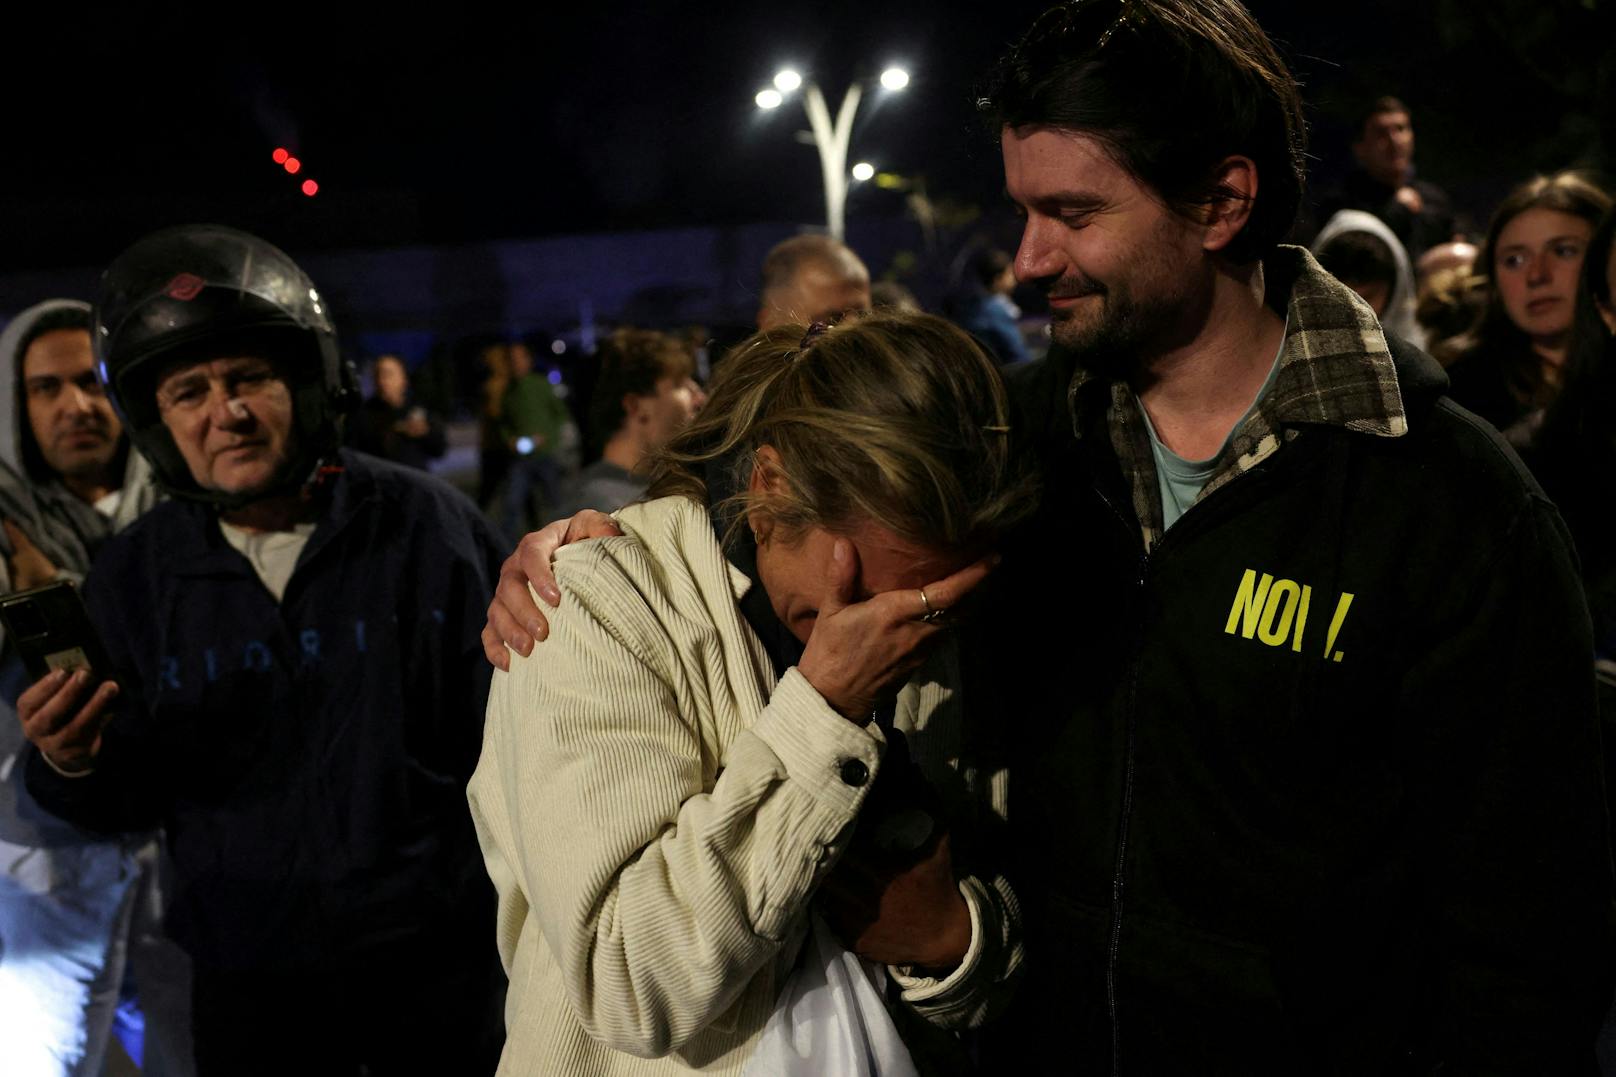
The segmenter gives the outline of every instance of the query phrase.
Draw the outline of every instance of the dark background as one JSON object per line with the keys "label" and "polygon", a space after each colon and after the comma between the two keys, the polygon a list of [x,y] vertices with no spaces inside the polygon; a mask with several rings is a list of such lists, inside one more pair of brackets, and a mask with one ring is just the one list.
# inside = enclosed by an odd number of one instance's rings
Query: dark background
{"label": "dark background", "polygon": [[[189,220],[214,219],[263,232],[295,253],[756,221],[823,222],[817,157],[789,133],[806,125],[794,104],[763,115],[751,98],[786,61],[821,81],[835,105],[847,80],[902,60],[915,78],[907,93],[862,109],[853,154],[904,175],[920,175],[939,204],[997,213],[1001,180],[995,147],[974,126],[971,87],[1004,46],[1043,7],[1042,3],[767,3],[533,5],[519,13],[472,4],[442,6],[421,17],[316,4],[187,6],[132,3],[105,9],[34,9],[10,29],[0,76],[5,167],[0,175],[0,273],[96,264],[153,227]],[[1311,119],[1315,185],[1328,183],[1345,167],[1348,116],[1359,98],[1390,91],[1414,108],[1420,174],[1449,189],[1480,226],[1497,196],[1532,171],[1609,163],[1612,113],[1612,0],[1369,2],[1341,4],[1254,0],[1253,9],[1302,79]],[[902,196],[865,185],[854,192],[848,216],[902,214]],[[307,166],[294,180],[269,159],[277,144],[293,150]],[[297,191],[304,175],[322,184],[314,199]]]}

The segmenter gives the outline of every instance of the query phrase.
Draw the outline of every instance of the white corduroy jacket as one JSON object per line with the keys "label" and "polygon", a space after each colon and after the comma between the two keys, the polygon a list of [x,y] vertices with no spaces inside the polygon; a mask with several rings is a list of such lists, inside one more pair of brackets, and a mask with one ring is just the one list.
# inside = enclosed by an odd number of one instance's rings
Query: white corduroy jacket
{"label": "white corduroy jacket", "polygon": [[[751,582],[725,560],[703,505],[668,497],[621,510],[625,536],[568,546],[556,557],[555,574],[563,595],[549,640],[493,678],[481,760],[469,786],[469,801],[489,872],[498,892],[497,944],[510,981],[501,1074],[581,1076],[688,1072],[739,1073],[770,1013],[795,955],[814,888],[842,851],[882,757],[882,734],[840,718],[793,667],[777,683],[770,660],[736,604]],[[972,918],[972,944],[961,966],[942,981],[892,971],[907,1004],[943,1028],[977,1023],[1021,963],[1016,900],[1005,880],[961,880]],[[977,773],[959,758],[961,708],[957,690],[927,673],[954,664],[940,652],[900,695],[897,719],[916,761],[947,802],[1003,813],[1005,775]],[[871,780],[853,786],[842,775],[858,776],[860,761]]]}

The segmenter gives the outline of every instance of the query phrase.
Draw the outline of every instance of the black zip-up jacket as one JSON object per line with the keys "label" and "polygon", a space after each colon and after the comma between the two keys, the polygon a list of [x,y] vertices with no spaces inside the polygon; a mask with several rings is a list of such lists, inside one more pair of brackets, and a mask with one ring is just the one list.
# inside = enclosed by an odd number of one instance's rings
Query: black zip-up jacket
{"label": "black zip-up jacket", "polygon": [[998,746],[1013,775],[1011,811],[1026,918],[1028,975],[1012,1011],[984,1044],[987,1071],[1149,1074],[1591,1073],[1593,1040],[1610,993],[1612,893],[1588,621],[1570,546],[1558,514],[1495,431],[1445,398],[1442,371],[1417,349],[1391,343],[1410,431],[1393,439],[1316,425],[1191,508],[1147,555],[1102,413],[1078,418],[1088,436],[1075,437],[1066,392],[1074,368],[1058,356],[1024,371],[1012,390],[1046,477],[1042,513],[998,570],[999,606],[973,644],[976,663],[994,676],[975,697],[999,699]]}

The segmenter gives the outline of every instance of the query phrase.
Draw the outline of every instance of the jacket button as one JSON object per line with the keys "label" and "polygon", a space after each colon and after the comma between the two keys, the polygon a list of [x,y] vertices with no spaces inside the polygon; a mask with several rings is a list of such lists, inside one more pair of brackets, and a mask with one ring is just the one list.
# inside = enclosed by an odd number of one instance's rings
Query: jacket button
{"label": "jacket button", "polygon": [[869,779],[869,769],[863,761],[856,758],[849,758],[842,762],[840,768],[840,778],[846,784],[853,787],[862,787]]}

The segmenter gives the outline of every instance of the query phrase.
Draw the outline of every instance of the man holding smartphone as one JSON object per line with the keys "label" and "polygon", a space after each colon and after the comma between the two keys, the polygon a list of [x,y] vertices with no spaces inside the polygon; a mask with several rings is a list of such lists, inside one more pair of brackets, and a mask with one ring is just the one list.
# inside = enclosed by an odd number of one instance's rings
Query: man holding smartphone
{"label": "man holding smartphone", "polygon": [[286,255],[258,238],[217,226],[189,226],[151,235],[117,258],[99,287],[95,332],[102,374],[135,444],[173,498],[107,546],[85,591],[116,676],[97,686],[81,675],[51,674],[22,695],[18,710],[30,741],[28,786],[51,811],[101,831],[164,826],[178,875],[168,928],[194,960],[196,1056],[200,1073],[408,1071],[490,1073],[499,1054],[502,977],[489,928],[494,906],[466,808],[464,786],[477,760],[488,679],[477,636],[502,544],[469,501],[433,478],[337,447],[354,388],[319,291]]}

